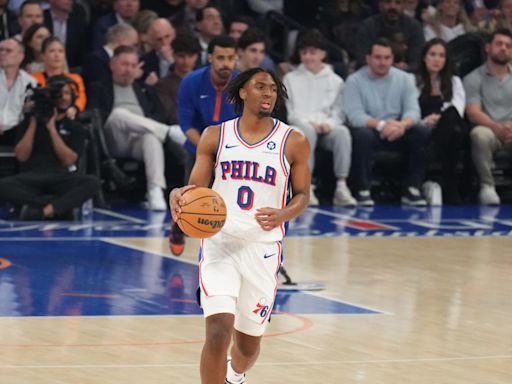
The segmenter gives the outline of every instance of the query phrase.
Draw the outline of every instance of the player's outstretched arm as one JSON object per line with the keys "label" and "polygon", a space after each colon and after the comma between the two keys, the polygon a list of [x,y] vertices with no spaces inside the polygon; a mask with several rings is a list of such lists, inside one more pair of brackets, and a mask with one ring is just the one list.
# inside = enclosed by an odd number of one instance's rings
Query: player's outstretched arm
{"label": "player's outstretched arm", "polygon": [[187,191],[196,187],[208,187],[210,183],[213,171],[220,131],[220,126],[210,126],[202,134],[197,147],[195,163],[190,176],[188,185],[178,188],[172,190],[169,198],[170,200],[171,214],[174,220],[176,220],[176,215],[180,213],[180,208],[183,203],[184,205],[183,194]]}
{"label": "player's outstretched arm", "polygon": [[311,172],[308,164],[310,153],[310,147],[308,142],[304,135],[294,130],[288,139],[285,149],[285,155],[290,165],[290,176],[292,191],[292,198],[284,209],[266,208],[258,209],[255,217],[261,228],[268,231],[297,216],[307,207],[309,200],[311,177]]}

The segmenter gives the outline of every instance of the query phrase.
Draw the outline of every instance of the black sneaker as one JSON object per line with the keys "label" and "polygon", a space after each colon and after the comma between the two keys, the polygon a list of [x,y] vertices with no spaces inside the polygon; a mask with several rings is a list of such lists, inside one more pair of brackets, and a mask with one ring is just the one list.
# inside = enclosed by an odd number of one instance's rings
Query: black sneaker
{"label": "black sneaker", "polygon": [[45,219],[42,208],[38,207],[31,206],[27,204],[24,204],[21,209],[20,214],[20,220],[29,221],[36,221],[43,220]]}
{"label": "black sneaker", "polygon": [[361,206],[365,206],[370,207],[375,205],[374,201],[371,196],[371,194],[369,190],[361,190],[356,193],[355,197],[357,201],[357,204]]}
{"label": "black sneaker", "polygon": [[408,187],[405,194],[403,195],[401,200],[402,204],[412,206],[426,206],[427,204],[426,200],[423,197],[419,189],[414,187]]}
{"label": "black sneaker", "polygon": [[171,228],[169,236],[169,247],[172,254],[176,256],[180,256],[183,252],[185,247],[185,236],[183,232],[175,222],[173,222]]}

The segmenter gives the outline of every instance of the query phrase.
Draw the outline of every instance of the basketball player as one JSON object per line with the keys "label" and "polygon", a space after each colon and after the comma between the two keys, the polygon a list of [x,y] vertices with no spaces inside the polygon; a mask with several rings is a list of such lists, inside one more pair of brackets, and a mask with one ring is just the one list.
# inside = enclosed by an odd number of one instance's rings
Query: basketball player
{"label": "basketball player", "polygon": [[[235,106],[240,118],[224,122],[219,126],[210,126],[202,135],[198,146],[196,160],[187,186],[174,189],[170,194],[171,211],[174,221],[179,215],[184,193],[191,188],[209,185],[214,171],[213,189],[221,194],[227,206],[226,224],[218,234],[202,241],[200,250],[199,295],[205,318],[206,338],[201,357],[200,370],[202,384],[240,384],[246,382],[245,373],[255,362],[259,354],[261,338],[268,324],[276,295],[278,270],[281,264],[284,223],[299,215],[308,204],[311,174],[308,165],[310,150],[306,137],[271,116],[275,105],[283,104],[287,91],[274,74],[261,68],[254,68],[240,74],[229,86],[229,99]],[[233,337],[231,356],[226,363],[227,351]]]}

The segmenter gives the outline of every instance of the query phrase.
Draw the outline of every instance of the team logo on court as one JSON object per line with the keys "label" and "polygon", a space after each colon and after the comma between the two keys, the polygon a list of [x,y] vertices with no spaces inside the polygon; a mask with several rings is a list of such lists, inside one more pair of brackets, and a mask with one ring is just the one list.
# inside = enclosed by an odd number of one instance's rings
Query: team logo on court
{"label": "team logo on court", "polygon": [[272,150],[274,150],[276,147],[276,143],[274,141],[270,141],[266,144],[267,148],[267,149]]}

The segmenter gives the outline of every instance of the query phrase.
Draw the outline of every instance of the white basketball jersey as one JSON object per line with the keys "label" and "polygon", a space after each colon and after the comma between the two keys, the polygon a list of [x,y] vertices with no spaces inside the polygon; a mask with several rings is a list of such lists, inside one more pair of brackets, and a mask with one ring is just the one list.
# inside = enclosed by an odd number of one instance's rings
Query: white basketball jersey
{"label": "white basketball jersey", "polygon": [[215,167],[215,178],[212,188],[221,194],[227,206],[227,215],[225,225],[221,231],[244,240],[265,242],[282,240],[285,232],[284,224],[270,231],[265,231],[260,227],[255,218],[257,209],[266,207],[277,208],[283,208],[287,204],[289,180],[289,164],[285,157],[284,150],[287,139],[292,129],[275,118],[273,130],[260,141],[254,144],[247,144],[239,133],[239,118],[222,123],[221,127]]}

